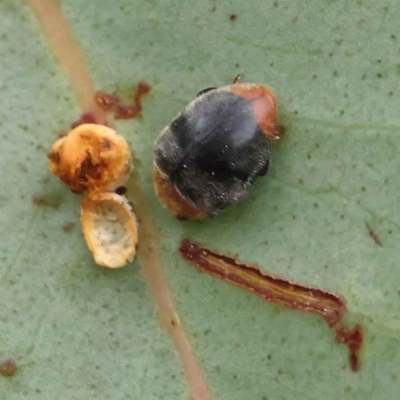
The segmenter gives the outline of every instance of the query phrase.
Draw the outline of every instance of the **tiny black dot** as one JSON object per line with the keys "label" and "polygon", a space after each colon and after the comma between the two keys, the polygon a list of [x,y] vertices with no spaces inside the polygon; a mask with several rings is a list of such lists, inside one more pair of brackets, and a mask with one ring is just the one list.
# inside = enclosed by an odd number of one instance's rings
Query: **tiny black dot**
{"label": "tiny black dot", "polygon": [[127,188],[124,186],[118,186],[120,187],[116,188],[115,193],[122,196],[123,195],[127,192]]}

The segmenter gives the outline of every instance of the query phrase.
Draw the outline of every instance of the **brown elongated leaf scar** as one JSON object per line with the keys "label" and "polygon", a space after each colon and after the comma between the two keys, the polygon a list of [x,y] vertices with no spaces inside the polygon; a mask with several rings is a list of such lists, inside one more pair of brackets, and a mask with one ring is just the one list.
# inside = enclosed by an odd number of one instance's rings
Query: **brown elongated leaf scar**
{"label": "brown elongated leaf scar", "polygon": [[370,227],[368,223],[367,222],[366,227],[370,236],[377,246],[378,245],[379,247],[383,247],[382,242],[379,237],[374,230]]}
{"label": "brown elongated leaf scar", "polygon": [[283,305],[289,308],[316,314],[322,317],[335,332],[335,338],[336,342],[345,344],[348,348],[350,366],[353,371],[357,371],[361,368],[360,357],[360,351],[363,341],[363,328],[358,323],[351,331],[343,325],[343,317],[347,310],[345,299],[339,295],[327,292],[315,287],[307,287],[287,280],[262,273],[259,269],[253,266],[241,263],[231,257],[214,252],[188,239],[183,239],[180,246],[179,251],[184,259],[197,267],[200,271],[247,290],[269,302]]}

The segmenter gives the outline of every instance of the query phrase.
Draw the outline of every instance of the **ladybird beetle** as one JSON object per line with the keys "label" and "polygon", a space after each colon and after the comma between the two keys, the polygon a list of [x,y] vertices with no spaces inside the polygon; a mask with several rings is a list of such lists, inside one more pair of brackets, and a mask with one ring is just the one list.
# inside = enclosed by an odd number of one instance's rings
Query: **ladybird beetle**
{"label": "ladybird beetle", "polygon": [[277,104],[274,93],[264,85],[235,83],[221,88],[208,88],[200,92],[197,98],[188,104],[183,112],[174,119],[171,124],[165,127],[156,141],[153,174],[155,190],[161,202],[177,217],[183,219],[192,218],[199,219],[216,215],[228,206],[244,197],[257,177],[266,175],[268,169],[272,144],[283,135],[283,128],[276,123]]}

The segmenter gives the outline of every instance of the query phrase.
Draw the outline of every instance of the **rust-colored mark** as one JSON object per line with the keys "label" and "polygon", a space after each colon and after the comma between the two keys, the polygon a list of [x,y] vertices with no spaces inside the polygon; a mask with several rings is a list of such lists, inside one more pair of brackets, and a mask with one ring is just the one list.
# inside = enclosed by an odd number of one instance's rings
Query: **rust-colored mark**
{"label": "rust-colored mark", "polygon": [[383,246],[382,242],[376,233],[370,226],[367,222],[366,225],[366,227],[371,238],[372,238],[376,245],[380,246],[378,247],[383,247]]}
{"label": "rust-colored mark", "polygon": [[239,262],[233,258],[212,251],[184,238],[179,249],[181,255],[185,260],[198,267],[201,271],[247,290],[269,302],[286,305],[286,307],[316,314],[322,317],[335,332],[335,338],[338,343],[342,343],[348,346],[350,366],[353,371],[358,371],[361,365],[359,355],[363,340],[363,331],[361,326],[357,324],[352,330],[348,330],[343,324],[343,317],[347,310],[345,301],[342,296],[324,291],[317,288],[304,286],[287,280],[262,273],[258,268]]}
{"label": "rust-colored mark", "polygon": [[151,88],[147,82],[141,81],[138,85],[136,90],[133,96],[133,104],[125,105],[121,103],[121,100],[118,95],[114,93],[110,94],[103,92],[97,92],[95,96],[95,100],[98,106],[102,108],[106,112],[112,112],[115,119],[128,119],[141,118],[142,105],[141,100],[144,95],[150,92]]}
{"label": "rust-colored mark", "polygon": [[58,196],[54,195],[36,195],[32,197],[32,199],[33,203],[37,206],[42,207],[46,207],[57,208],[61,205],[62,201],[62,198]]}
{"label": "rust-colored mark", "polygon": [[17,373],[18,369],[18,367],[15,361],[11,359],[9,359],[0,363],[0,376],[7,377],[12,377]]}
{"label": "rust-colored mark", "polygon": [[[82,113],[79,119],[71,124],[71,129],[73,129],[81,125],[86,124],[94,124],[98,123],[96,119],[94,114],[90,112],[84,112],[86,113]],[[66,134],[61,137],[64,137],[68,134]],[[105,125],[108,125],[106,124],[108,123],[104,122]]]}
{"label": "rust-colored mark", "polygon": [[68,223],[63,224],[62,229],[65,233],[69,233],[74,229],[75,225],[76,224],[72,222],[68,222]]}
{"label": "rust-colored mark", "polygon": [[237,20],[238,16],[235,14],[231,14],[229,18],[231,22],[232,21],[233,22]]}
{"label": "rust-colored mark", "polygon": [[79,47],[74,40],[67,22],[62,15],[56,0],[27,0],[37,18],[47,41],[58,59],[63,70],[72,87],[79,105],[85,113],[91,113],[99,124],[104,124],[106,121],[106,114],[102,108],[97,105],[94,99],[95,95],[94,85],[88,71],[87,65],[84,57]]}

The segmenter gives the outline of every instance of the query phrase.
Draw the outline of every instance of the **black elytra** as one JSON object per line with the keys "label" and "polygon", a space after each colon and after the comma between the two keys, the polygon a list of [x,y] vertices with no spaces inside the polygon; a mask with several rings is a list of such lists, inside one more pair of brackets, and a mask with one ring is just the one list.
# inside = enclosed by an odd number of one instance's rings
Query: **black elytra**
{"label": "black elytra", "polygon": [[162,173],[166,175],[182,197],[210,216],[217,214],[231,204],[241,199],[247,192],[258,176],[266,175],[268,169],[271,147],[271,143],[262,132],[256,119],[251,101],[231,92],[229,87],[205,91],[187,106],[161,133],[155,144],[155,163]]}

